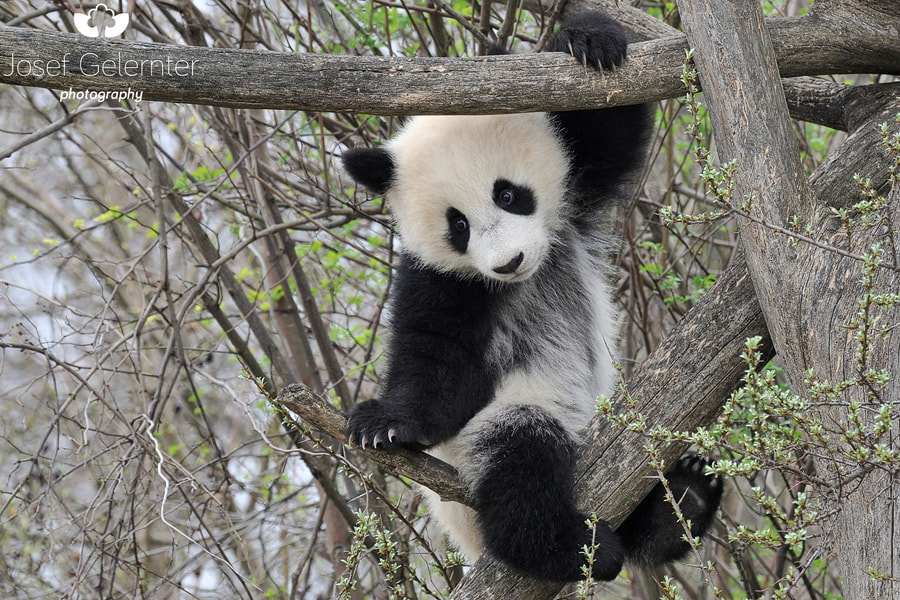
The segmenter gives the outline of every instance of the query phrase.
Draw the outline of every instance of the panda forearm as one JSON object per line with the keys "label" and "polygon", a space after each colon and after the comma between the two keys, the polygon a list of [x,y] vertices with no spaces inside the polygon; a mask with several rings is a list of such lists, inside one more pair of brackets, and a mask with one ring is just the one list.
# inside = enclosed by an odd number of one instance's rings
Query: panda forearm
{"label": "panda forearm", "polygon": [[[621,185],[643,164],[653,122],[651,105],[634,105],[591,110],[548,113],[564,146],[570,154],[573,191],[577,193],[579,203],[591,208],[601,205],[618,191]],[[585,12],[575,16],[550,39],[546,50],[571,54],[587,67],[611,70],[627,61],[627,37],[621,25],[609,16],[594,12]]]}
{"label": "panda forearm", "polygon": [[385,388],[377,400],[366,402],[353,409],[350,415],[349,433],[352,440],[359,445],[393,443],[416,447],[428,447],[452,437],[480,410],[489,402],[493,394],[493,381],[486,358],[490,297],[483,284],[459,279],[416,264],[405,254],[401,259],[390,305],[392,334],[388,349],[388,369]]}
{"label": "panda forearm", "polygon": [[[348,437],[351,443],[366,447],[370,445],[377,447],[383,444],[398,444],[421,449],[431,447],[456,435],[469,420],[491,400],[493,389],[489,373],[482,362],[459,356],[451,344],[447,344],[447,350],[441,360],[435,360],[433,354],[424,355],[419,351],[411,351],[404,354],[392,354],[398,362],[389,369],[386,386],[379,398],[358,404],[350,411],[348,423]],[[431,341],[425,345],[432,351],[439,350],[440,346]]]}
{"label": "panda forearm", "polygon": [[[450,372],[439,373],[432,370],[419,374],[406,373],[394,377],[396,384],[388,386],[380,397],[380,401],[405,415],[404,420],[416,429],[415,439],[409,442],[425,447],[435,445],[457,434],[468,421],[482,408],[487,404],[491,397],[489,393],[479,394],[474,393],[478,387],[488,387],[472,381],[472,374],[459,372],[455,378]],[[465,386],[466,394],[461,394],[458,386]],[[420,383],[425,379],[430,379],[432,383],[425,385]],[[477,376],[473,379],[484,379]]]}
{"label": "panda forearm", "polygon": [[493,384],[477,332],[469,331],[466,323],[445,324],[453,329],[436,330],[436,323],[430,322],[425,331],[410,332],[411,324],[404,323],[404,335],[394,339],[399,341],[392,345],[387,384],[381,398],[383,402],[392,404],[410,415],[409,419],[418,421],[423,437],[432,445],[454,435],[481,409],[488,404],[493,394]]}
{"label": "panda forearm", "polygon": [[633,105],[593,110],[550,113],[550,118],[555,124],[564,145],[572,155],[572,175],[577,199],[587,204],[600,203],[618,195],[619,189],[645,162],[647,142],[652,126],[652,114],[650,105]]}

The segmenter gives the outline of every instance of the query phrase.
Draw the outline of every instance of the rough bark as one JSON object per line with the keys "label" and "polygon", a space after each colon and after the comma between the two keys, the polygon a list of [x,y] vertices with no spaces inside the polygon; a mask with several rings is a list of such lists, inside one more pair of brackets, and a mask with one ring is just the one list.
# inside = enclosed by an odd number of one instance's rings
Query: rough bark
{"label": "rough bark", "polygon": [[[171,45],[113,39],[101,40],[70,34],[10,27],[0,29],[0,83],[62,89],[120,92],[130,88],[143,93],[143,99],[232,107],[358,112],[387,115],[510,112],[577,109],[652,101],[683,95],[680,74],[687,42],[682,34],[631,44],[628,63],[614,73],[591,74],[565,54],[547,54],[460,59],[309,55]],[[815,10],[802,17],[770,20],[782,77],[839,73],[877,73],[900,74],[900,44],[895,44],[900,18],[895,12],[840,4]],[[662,27],[644,27],[642,35],[661,32]]]}
{"label": "rough bark", "polygon": [[[891,119],[900,109],[896,85],[889,88],[881,104],[870,98],[863,113],[848,106],[848,116],[857,128],[846,144],[848,151],[829,160],[813,180],[812,194],[792,141],[789,117],[776,66],[776,53],[756,0],[680,0],[678,4],[690,44],[696,49],[695,59],[722,160],[737,159],[736,199],[751,193],[756,197],[754,215],[782,227],[793,214],[811,224],[823,243],[837,232],[830,206],[849,204],[859,194],[835,195],[826,187],[847,174],[846,165],[865,154],[865,171],[877,175],[878,166],[886,172],[885,155],[878,148],[877,124]],[[815,245],[790,246],[786,237],[774,234],[769,228],[747,222],[741,236],[753,282],[778,354],[795,393],[804,393],[803,379],[811,369],[821,378],[838,383],[856,375],[854,332],[846,327],[859,309],[861,265],[856,261]],[[896,476],[877,469],[853,484],[856,489],[821,490],[840,497],[842,512],[836,534],[845,598],[900,598],[900,552],[896,545],[900,484]],[[900,349],[895,336],[870,340],[869,363],[896,375],[883,393],[887,398],[900,398]],[[878,19],[897,18],[900,6],[884,1],[851,6],[869,13],[873,28],[880,26]],[[879,229],[860,234],[853,248],[862,252],[869,244],[891,238],[894,249],[900,241],[896,231]],[[897,270],[881,269],[876,273],[875,292],[896,292],[900,284]],[[885,309],[881,322],[900,323],[900,308]],[[895,203],[887,208],[890,222],[898,223],[900,208]],[[890,577],[878,580],[867,575],[870,567]],[[897,448],[896,420],[888,443]],[[846,418],[839,406],[832,415],[838,421]],[[840,5],[823,2],[823,11]],[[707,32],[717,32],[713,40]]]}
{"label": "rough bark", "polygon": [[[408,477],[439,493],[442,499],[465,503],[469,503],[466,489],[458,478],[455,469],[442,461],[423,453],[397,448],[377,451],[354,449],[371,460],[386,467],[396,475]],[[307,386],[299,384],[290,384],[280,391],[275,403],[295,414],[307,425],[328,436],[346,443],[346,419],[341,411],[314,394]]]}

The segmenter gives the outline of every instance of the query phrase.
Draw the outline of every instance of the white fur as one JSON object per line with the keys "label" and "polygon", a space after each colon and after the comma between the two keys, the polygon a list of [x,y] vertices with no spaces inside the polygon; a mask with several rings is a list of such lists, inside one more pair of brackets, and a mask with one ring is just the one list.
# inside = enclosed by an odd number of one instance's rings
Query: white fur
{"label": "white fur", "polygon": [[[531,276],[540,265],[553,239],[553,232],[560,226],[568,159],[544,113],[479,116],[428,116],[413,118],[388,146],[394,158],[395,173],[386,197],[407,251],[430,266],[446,272],[466,273],[506,281],[518,281]],[[535,194],[537,213],[527,216],[511,214],[497,207],[492,200],[493,184],[500,177],[517,184],[527,184]],[[441,235],[447,230],[446,211],[452,207],[466,215],[471,231],[468,252],[459,255]],[[492,270],[506,264],[520,252],[524,253],[524,262],[514,274],[500,275]]]}
{"label": "white fur", "polygon": [[[602,264],[592,268],[590,259],[582,255],[586,263],[577,271],[582,273],[591,299],[589,314],[568,316],[568,325],[557,329],[558,335],[551,334],[561,324],[546,313],[539,317],[550,317],[547,323],[536,323],[536,328],[549,337],[541,356],[534,361],[540,368],[527,371],[513,371],[504,378],[496,391],[494,401],[474,417],[457,436],[430,450],[431,454],[455,466],[466,484],[470,486],[480,477],[481,464],[479,455],[471,452],[483,430],[499,419],[510,406],[524,403],[539,406],[557,419],[575,439],[590,420],[596,409],[595,399],[601,394],[610,395],[615,383],[614,357],[610,354],[616,347],[616,313],[611,303]],[[473,510],[461,504],[443,501],[431,490],[423,487],[423,493],[431,511],[452,542],[471,562],[481,554],[482,545]],[[583,328],[585,340],[589,340],[596,352],[596,363],[592,369],[587,358],[571,351],[573,339],[565,339],[571,332],[570,326],[580,323]],[[502,340],[495,340],[495,347],[504,345]],[[522,289],[523,297],[531,292]]]}

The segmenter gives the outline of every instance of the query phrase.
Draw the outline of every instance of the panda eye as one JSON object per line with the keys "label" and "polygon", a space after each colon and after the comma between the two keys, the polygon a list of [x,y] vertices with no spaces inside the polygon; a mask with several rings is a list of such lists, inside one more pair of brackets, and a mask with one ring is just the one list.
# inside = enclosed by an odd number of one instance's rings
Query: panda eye
{"label": "panda eye", "polygon": [[505,179],[499,179],[495,181],[493,191],[493,202],[501,209],[512,214],[528,216],[535,213],[536,207],[536,202],[532,190],[526,186],[516,185]]}
{"label": "panda eye", "polygon": [[466,253],[470,235],[469,223],[465,215],[460,211],[454,208],[449,208],[446,213],[447,225],[447,239],[450,244],[458,253],[462,254]]}

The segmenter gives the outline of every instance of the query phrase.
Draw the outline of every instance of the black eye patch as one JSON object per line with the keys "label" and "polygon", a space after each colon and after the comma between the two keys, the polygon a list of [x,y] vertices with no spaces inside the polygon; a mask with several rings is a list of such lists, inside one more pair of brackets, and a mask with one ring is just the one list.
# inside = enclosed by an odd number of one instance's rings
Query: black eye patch
{"label": "black eye patch", "polygon": [[499,179],[494,183],[493,194],[493,201],[500,208],[510,213],[518,215],[530,215],[535,212],[536,206],[533,192],[528,187],[516,185],[504,179]]}
{"label": "black eye patch", "polygon": [[470,235],[470,230],[468,221],[465,215],[457,209],[450,207],[447,211],[446,215],[448,227],[447,232],[447,238],[453,248],[462,255],[466,253]]}

